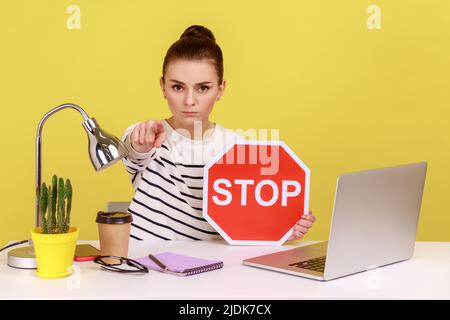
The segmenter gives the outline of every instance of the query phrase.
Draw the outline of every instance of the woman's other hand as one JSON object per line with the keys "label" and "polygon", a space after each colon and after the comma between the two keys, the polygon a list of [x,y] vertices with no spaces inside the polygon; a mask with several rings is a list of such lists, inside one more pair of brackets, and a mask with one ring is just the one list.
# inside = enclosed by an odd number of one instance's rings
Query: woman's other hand
{"label": "woman's other hand", "polygon": [[309,215],[303,215],[299,221],[298,220],[294,227],[294,232],[290,238],[287,241],[298,240],[304,237],[304,236],[309,230],[313,225],[316,220],[316,218],[312,213],[310,210]]}

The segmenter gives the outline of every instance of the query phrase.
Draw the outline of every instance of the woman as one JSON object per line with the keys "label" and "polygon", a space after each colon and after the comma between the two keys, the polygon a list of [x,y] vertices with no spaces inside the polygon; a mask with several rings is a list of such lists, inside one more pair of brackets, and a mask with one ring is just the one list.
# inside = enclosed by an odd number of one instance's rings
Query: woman
{"label": "woman", "polygon": [[[133,214],[131,237],[138,240],[153,238],[170,240],[179,239],[217,239],[221,237],[202,216],[202,200],[203,166],[227,144],[240,138],[237,134],[208,119],[215,103],[224,93],[226,83],[223,79],[223,61],[222,52],[210,30],[202,26],[193,25],[185,30],[180,39],[171,45],[164,60],[160,84],[164,97],[167,101],[172,115],[168,120],[149,120],[132,125],[126,129],[123,139],[129,151],[129,155],[123,159],[133,184],[135,194],[128,210]],[[305,215],[297,222],[290,240],[301,239],[315,221],[314,215]]]}

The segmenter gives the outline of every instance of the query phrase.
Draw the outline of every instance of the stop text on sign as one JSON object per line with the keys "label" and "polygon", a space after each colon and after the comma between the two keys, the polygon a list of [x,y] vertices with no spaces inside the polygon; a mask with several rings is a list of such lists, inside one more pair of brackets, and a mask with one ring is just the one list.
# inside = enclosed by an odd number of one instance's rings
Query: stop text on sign
{"label": "stop text on sign", "polygon": [[[232,183],[240,188],[240,192],[236,193],[240,195],[240,206],[246,206],[248,197],[252,197],[260,205],[265,207],[272,206],[278,202],[281,197],[281,206],[285,208],[288,204],[288,198],[291,198],[299,196],[302,190],[301,183],[295,180],[282,180],[280,189],[279,185],[274,180],[266,179],[257,182],[255,187],[253,188],[253,192],[250,191],[250,186],[255,186],[255,180],[249,179],[234,179],[233,183],[229,179],[223,178],[219,178],[213,182],[213,190],[218,194],[224,196],[222,198],[217,195],[212,196],[212,200],[216,205],[223,206],[227,206],[231,204],[233,200],[233,193],[229,190],[234,187]],[[262,193],[264,188],[271,190],[271,196],[267,199],[263,199]]]}

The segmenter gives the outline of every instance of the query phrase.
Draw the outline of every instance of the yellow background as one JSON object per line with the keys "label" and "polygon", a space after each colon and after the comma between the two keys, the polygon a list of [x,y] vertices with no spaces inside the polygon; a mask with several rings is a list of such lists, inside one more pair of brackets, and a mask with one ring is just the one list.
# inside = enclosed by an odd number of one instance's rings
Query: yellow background
{"label": "yellow background", "polygon": [[[305,239],[327,239],[336,182],[339,173],[427,160],[429,167],[417,239],[424,241],[450,241],[449,225],[450,103],[450,1],[440,1],[210,1],[22,1],[2,0],[0,7],[0,104],[2,112],[1,203],[0,245],[12,239],[27,239],[34,221],[35,139],[38,122],[47,111],[64,102],[78,103],[107,130],[120,137],[127,126],[134,122],[169,117],[169,111],[158,84],[164,55],[171,44],[192,24],[205,25],[213,31],[224,54],[225,78],[228,84],[224,97],[216,105],[211,119],[229,128],[280,128],[280,136],[311,169],[311,208],[319,220]],[[122,163],[101,172],[94,172],[88,156],[86,135],[81,125],[82,118],[76,111],[67,109],[57,113],[46,122],[43,135],[43,181],[49,182],[53,173],[71,179],[74,189],[72,223],[81,229],[80,239],[98,239],[95,215],[109,200],[130,201],[133,196],[131,182]],[[73,3],[81,8],[81,30],[68,30],[66,8]],[[366,11],[370,3],[381,7],[381,30],[369,30],[365,24],[369,16]]]}

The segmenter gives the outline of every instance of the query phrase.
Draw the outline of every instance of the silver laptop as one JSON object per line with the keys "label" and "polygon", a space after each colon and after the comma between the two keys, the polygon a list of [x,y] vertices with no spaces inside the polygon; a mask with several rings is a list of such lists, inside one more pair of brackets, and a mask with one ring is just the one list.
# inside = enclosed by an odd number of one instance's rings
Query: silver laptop
{"label": "silver laptop", "polygon": [[329,240],[288,250],[247,259],[243,261],[244,265],[257,267],[324,281],[330,280],[405,260],[410,259],[413,253],[427,167],[427,162],[385,168],[344,174],[338,177]]}

